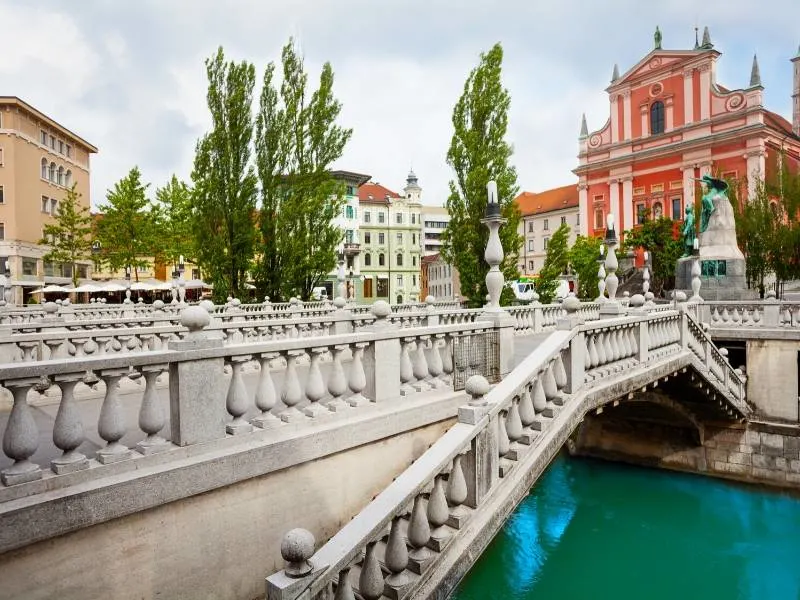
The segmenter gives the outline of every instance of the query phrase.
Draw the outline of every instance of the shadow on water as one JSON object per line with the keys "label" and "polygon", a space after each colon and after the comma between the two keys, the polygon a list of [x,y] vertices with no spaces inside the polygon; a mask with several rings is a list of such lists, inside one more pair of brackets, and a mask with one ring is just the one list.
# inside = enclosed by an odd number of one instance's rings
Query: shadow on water
{"label": "shadow on water", "polygon": [[452,595],[450,600],[570,600],[709,598],[745,600],[800,599],[800,498],[776,492],[705,477],[566,456],[563,452],[550,466]]}

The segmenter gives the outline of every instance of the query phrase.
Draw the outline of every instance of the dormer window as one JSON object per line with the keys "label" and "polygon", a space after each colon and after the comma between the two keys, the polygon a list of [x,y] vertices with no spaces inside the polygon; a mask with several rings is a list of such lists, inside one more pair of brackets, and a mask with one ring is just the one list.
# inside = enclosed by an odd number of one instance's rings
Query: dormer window
{"label": "dormer window", "polygon": [[664,105],[662,101],[654,101],[650,107],[650,129],[651,135],[655,135],[664,133],[665,122],[664,111]]}

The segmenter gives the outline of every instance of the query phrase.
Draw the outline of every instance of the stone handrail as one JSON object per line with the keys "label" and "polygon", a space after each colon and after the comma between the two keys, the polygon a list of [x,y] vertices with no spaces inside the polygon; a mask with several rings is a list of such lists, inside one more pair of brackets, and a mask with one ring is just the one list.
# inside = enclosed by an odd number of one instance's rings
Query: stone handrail
{"label": "stone handrail", "polygon": [[713,328],[738,327],[786,328],[800,328],[800,302],[781,301],[772,299],[745,302],[739,301],[708,301],[694,305],[696,317],[704,322],[708,322]]}
{"label": "stone handrail", "polygon": [[[303,530],[293,530],[286,535],[281,549],[287,568],[267,578],[267,600],[330,597],[335,586],[337,598],[354,598],[354,590],[365,600],[377,600],[385,595],[395,599],[414,598],[447,549],[495,493],[504,477],[527,455],[538,452],[547,458],[541,464],[546,465],[589,407],[585,403],[576,407],[574,398],[593,387],[605,385],[609,375],[624,376],[638,365],[640,373],[648,371],[647,365],[689,356],[686,348],[690,339],[703,343],[707,353],[714,344],[684,310],[641,311],[633,316],[583,323],[572,314],[513,371],[491,390],[483,378],[471,378],[466,387],[473,401],[459,409],[459,422],[315,553],[313,536]],[[718,390],[749,415],[741,385],[726,386]],[[712,354],[704,371],[718,373],[721,367],[724,379],[736,377],[728,365]],[[568,402],[574,418],[559,429],[552,424]]]}

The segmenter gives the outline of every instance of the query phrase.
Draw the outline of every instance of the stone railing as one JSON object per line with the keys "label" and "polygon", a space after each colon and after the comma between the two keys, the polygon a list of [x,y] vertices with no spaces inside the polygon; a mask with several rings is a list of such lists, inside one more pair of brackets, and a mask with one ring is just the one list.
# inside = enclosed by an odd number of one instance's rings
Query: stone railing
{"label": "stone railing", "polygon": [[763,301],[751,301],[747,302],[731,301],[720,301],[706,302],[694,305],[695,316],[714,328],[737,327],[781,328],[800,329],[800,302],[779,301],[774,299],[768,299]]}
{"label": "stone railing", "polygon": [[[740,380],[713,346],[711,340],[684,309],[649,312],[635,306],[631,316],[585,323],[575,316],[575,302],[567,319],[492,390],[482,377],[471,378],[466,387],[473,401],[459,409],[459,422],[315,553],[313,536],[302,528],[287,532],[281,548],[285,569],[266,578],[268,600],[364,598],[368,600],[428,597],[444,579],[453,584],[452,568],[462,575],[489,540],[507,515],[524,495],[587,412],[626,393],[618,382],[631,378],[636,389],[661,372],[671,373],[681,365],[692,364],[715,383],[716,390],[732,403],[731,411],[741,418],[749,414]],[[594,388],[605,389],[606,393],[591,395]]]}
{"label": "stone railing", "polygon": [[[3,434],[3,452],[7,458],[1,472],[0,502],[60,488],[110,474],[133,470],[151,454],[288,424],[310,426],[370,402],[381,402],[415,393],[452,389],[452,349],[454,337],[493,329],[491,322],[404,328],[391,324],[388,305],[374,307],[375,321],[370,328],[355,333],[227,345],[204,330],[211,316],[199,306],[185,309],[182,322],[189,332],[180,340],[169,340],[162,349],[119,355],[79,357],[66,361],[57,359],[0,366],[1,387],[13,394],[13,406]],[[60,389],[58,412],[51,432],[40,431],[27,399],[30,393],[47,391],[53,385]],[[103,381],[104,397],[96,423],[85,423],[76,405],[76,391]],[[44,465],[34,460],[41,435],[50,438],[60,454]],[[93,457],[78,451],[85,439],[85,427],[96,429],[103,444]],[[157,390],[158,378],[168,373],[169,432],[165,431],[168,420]],[[139,405],[137,428],[124,420],[123,401]],[[251,366],[259,371],[257,385],[252,393],[244,386],[243,371]],[[119,384],[126,379],[139,383],[125,386],[123,400]]]}

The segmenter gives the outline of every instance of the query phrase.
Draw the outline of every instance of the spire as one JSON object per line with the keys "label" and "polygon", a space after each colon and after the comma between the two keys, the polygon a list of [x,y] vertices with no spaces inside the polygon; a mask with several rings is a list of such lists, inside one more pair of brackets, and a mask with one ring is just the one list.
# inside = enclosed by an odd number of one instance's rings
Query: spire
{"label": "spire", "polygon": [[800,58],[800,45],[798,45],[798,50],[796,55],[795,58]]}
{"label": "spire", "polygon": [[612,77],[611,81],[612,83],[619,79],[620,75],[618,66],[615,62],[613,69]]}
{"label": "spire", "polygon": [[694,50],[698,50],[700,48],[699,39],[698,34],[699,36],[699,31],[697,26],[696,25],[694,29],[695,33],[695,41]]}
{"label": "spire", "polygon": [[711,42],[711,38],[708,26],[705,26],[704,29],[701,48],[704,50],[713,49],[713,43]]}
{"label": "spire", "polygon": [[588,130],[586,118],[585,113],[583,113],[581,122],[580,135],[580,139],[582,139],[588,137]]}
{"label": "spire", "polygon": [[750,88],[762,86],[759,67],[756,53],[754,55],[751,72],[750,81]]}
{"label": "spire", "polygon": [[657,25],[654,35],[654,50],[658,50],[662,49],[662,35],[658,26]]}

